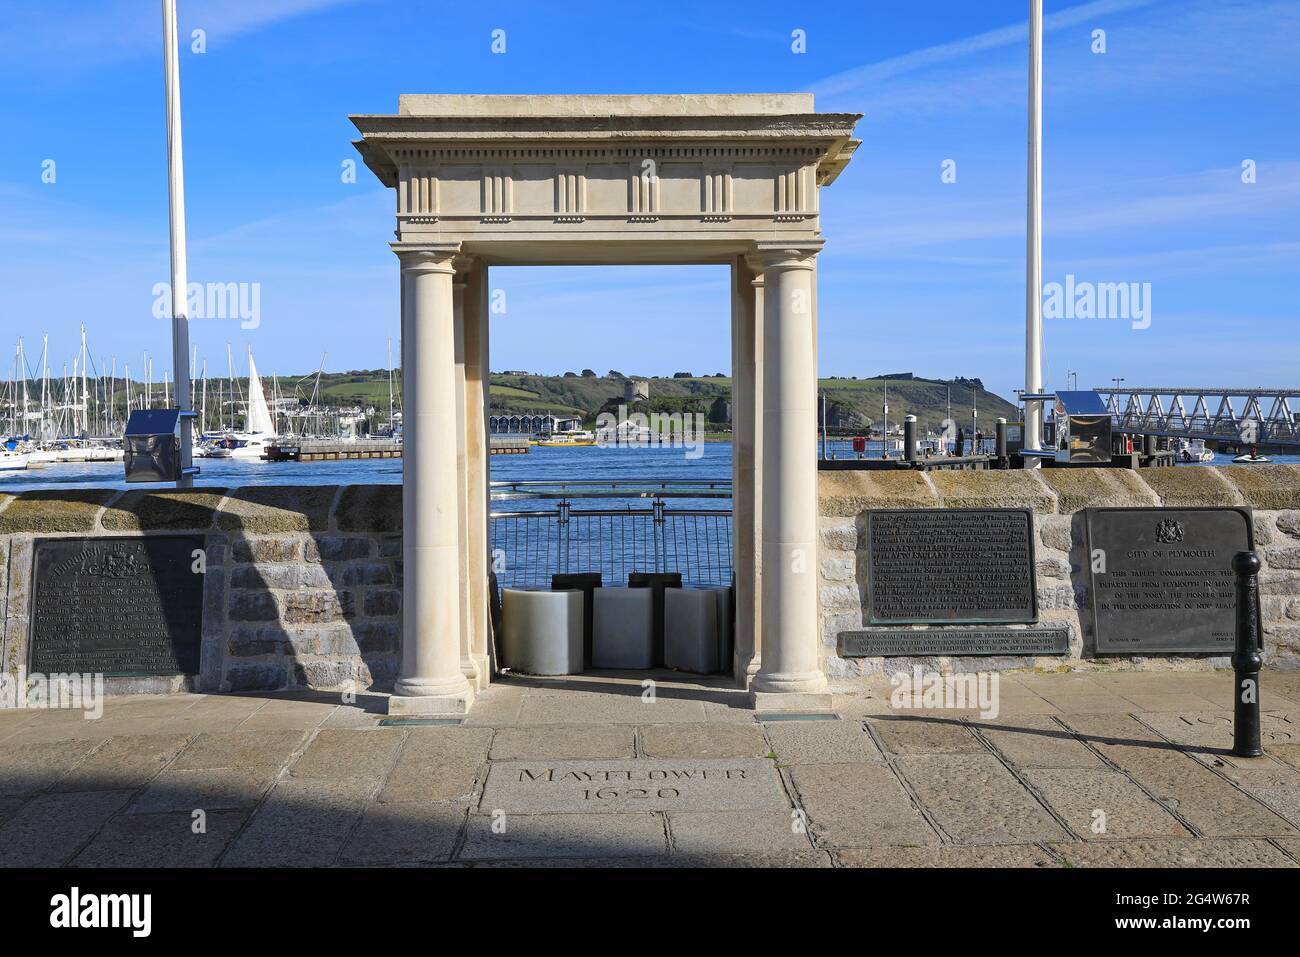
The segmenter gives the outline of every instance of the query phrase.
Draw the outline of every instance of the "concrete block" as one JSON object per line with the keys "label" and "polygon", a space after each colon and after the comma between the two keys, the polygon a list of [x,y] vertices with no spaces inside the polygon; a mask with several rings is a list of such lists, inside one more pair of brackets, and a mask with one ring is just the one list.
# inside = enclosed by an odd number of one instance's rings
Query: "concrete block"
{"label": "concrete block", "polygon": [[719,600],[714,589],[668,589],[665,593],[665,667],[705,674],[716,672],[719,668],[718,610]]}
{"label": "concrete block", "polygon": [[649,668],[653,666],[653,590],[644,588],[604,587],[593,591],[594,604],[592,666],[598,668]]}
{"label": "concrete block", "polygon": [[522,673],[545,675],[581,674],[583,667],[583,594],[579,591],[533,591],[506,588],[503,592],[503,627],[502,640],[503,662],[505,666]]}

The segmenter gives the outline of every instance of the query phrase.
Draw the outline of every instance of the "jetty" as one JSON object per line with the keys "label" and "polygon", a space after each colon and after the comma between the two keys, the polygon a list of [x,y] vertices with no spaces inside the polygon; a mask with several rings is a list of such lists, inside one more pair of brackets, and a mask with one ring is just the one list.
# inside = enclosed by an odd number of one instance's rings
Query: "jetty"
{"label": "jetty", "polygon": [[[265,457],[268,461],[289,461],[304,462],[361,459],[401,458],[403,448],[402,443],[388,439],[368,440],[347,440],[326,438],[283,441],[268,445]],[[530,444],[527,436],[511,436],[507,437],[491,437],[491,454],[523,454],[529,452]]]}
{"label": "jetty", "polygon": [[300,462],[360,459],[396,458],[402,457],[402,444],[389,439],[373,440],[303,439],[268,444],[265,457],[269,461],[296,461]]}

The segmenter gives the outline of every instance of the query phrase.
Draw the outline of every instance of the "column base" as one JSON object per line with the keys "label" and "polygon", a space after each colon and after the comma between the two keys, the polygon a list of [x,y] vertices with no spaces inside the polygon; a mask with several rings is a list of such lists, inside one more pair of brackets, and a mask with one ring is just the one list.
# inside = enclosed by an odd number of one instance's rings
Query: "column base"
{"label": "column base", "polygon": [[751,701],[755,710],[790,711],[804,711],[829,710],[832,705],[832,698],[825,675],[819,671],[804,672],[766,673],[760,671],[750,682]]}
{"label": "column base", "polygon": [[474,700],[475,689],[463,675],[456,675],[451,678],[440,680],[399,678],[388,700],[388,714],[436,714],[459,715],[467,714]]}
{"label": "column base", "polygon": [[468,686],[464,692],[457,694],[431,695],[390,695],[387,700],[387,713],[391,715],[437,715],[462,716],[468,714],[473,704],[474,690]]}
{"label": "column base", "polygon": [[833,704],[833,696],[829,691],[821,692],[773,692],[751,691],[750,696],[751,707],[756,711],[771,712],[822,712],[831,711]]}

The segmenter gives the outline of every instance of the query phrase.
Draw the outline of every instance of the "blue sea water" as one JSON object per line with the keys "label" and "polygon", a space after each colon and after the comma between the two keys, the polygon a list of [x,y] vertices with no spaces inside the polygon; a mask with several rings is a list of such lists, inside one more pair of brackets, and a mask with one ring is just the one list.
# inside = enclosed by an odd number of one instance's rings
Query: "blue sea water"
{"label": "blue sea water", "polygon": [[[491,479],[505,481],[644,480],[728,480],[731,475],[731,443],[705,443],[701,451],[677,448],[532,447],[527,454],[491,456]],[[260,485],[400,484],[402,480],[402,459],[380,459],[309,462],[266,462],[258,460],[198,459],[201,474],[195,480],[196,486],[235,488]],[[38,489],[126,488],[121,462],[59,464],[11,472],[0,472],[0,491],[14,492]]]}
{"label": "blue sea water", "polygon": [[[659,480],[729,480],[731,473],[732,450],[729,442],[705,442],[702,451],[677,448],[532,447],[526,455],[496,455],[491,458],[491,476],[494,481]],[[197,461],[202,471],[195,481],[198,486],[230,488],[261,485],[401,484],[403,462],[399,459],[311,462],[307,463],[204,459]],[[120,462],[59,464],[13,472],[0,472],[0,491],[15,492],[38,489],[127,488]],[[1300,463],[1300,455],[1272,455],[1272,462]],[[1216,455],[1214,465],[1231,464],[1231,455]]]}

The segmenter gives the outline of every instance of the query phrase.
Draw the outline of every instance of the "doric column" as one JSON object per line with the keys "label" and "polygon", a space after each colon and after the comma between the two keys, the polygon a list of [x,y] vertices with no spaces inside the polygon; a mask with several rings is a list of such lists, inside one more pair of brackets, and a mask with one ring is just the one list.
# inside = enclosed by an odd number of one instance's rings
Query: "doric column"
{"label": "doric column", "polygon": [[730,666],[738,684],[747,687],[759,665],[759,602],[761,575],[759,548],[761,481],[759,458],[761,443],[757,426],[760,418],[762,335],[762,278],[745,256],[739,256],[732,262],[732,356],[733,560],[735,578],[734,656]]}
{"label": "doric column", "polygon": [[829,708],[830,698],[820,660],[817,583],[817,476],[816,453],[815,258],[821,242],[784,244],[760,242],[756,253],[763,272],[762,503],[761,666],[751,683],[755,708]]}
{"label": "doric column", "polygon": [[403,288],[402,357],[404,432],[403,467],[403,641],[401,669],[389,705],[390,712],[465,713],[473,701],[473,690],[461,668],[460,502],[456,436],[464,429],[457,412],[453,262],[459,246],[414,246],[393,244],[401,262]]}

